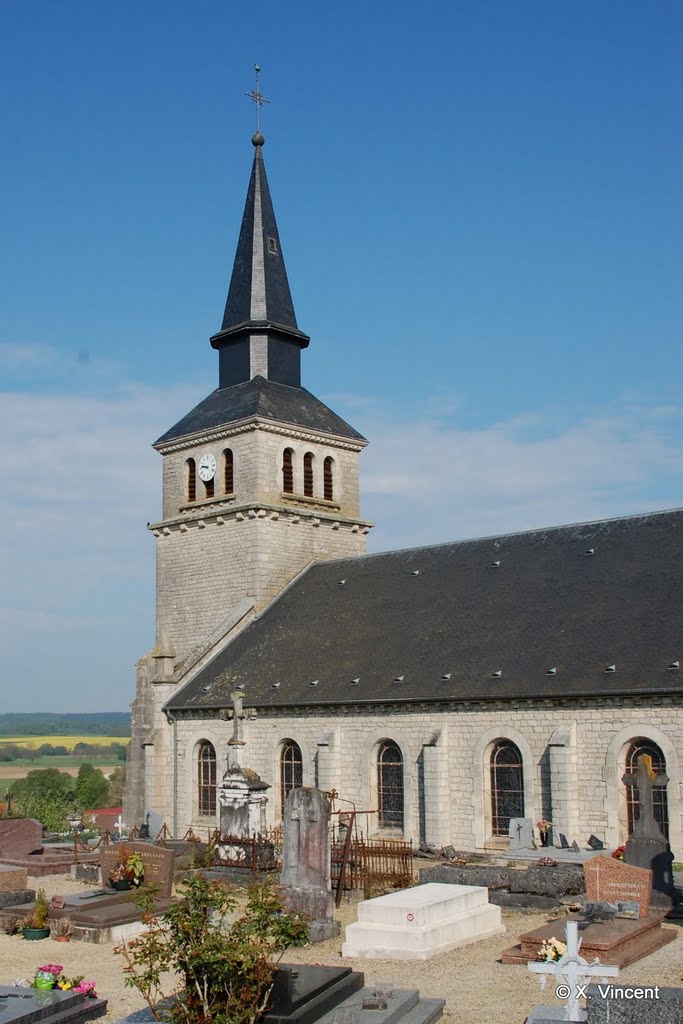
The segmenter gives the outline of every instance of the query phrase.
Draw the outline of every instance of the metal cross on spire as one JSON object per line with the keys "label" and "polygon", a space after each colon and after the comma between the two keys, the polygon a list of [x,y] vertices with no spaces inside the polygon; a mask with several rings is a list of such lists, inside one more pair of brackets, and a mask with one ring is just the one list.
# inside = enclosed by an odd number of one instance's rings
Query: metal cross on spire
{"label": "metal cross on spire", "polygon": [[256,108],[256,133],[260,134],[260,109],[262,105],[269,102],[260,91],[259,86],[259,76],[261,69],[259,65],[255,64],[254,68],[255,72],[255,86],[253,90],[244,94],[252,100]]}

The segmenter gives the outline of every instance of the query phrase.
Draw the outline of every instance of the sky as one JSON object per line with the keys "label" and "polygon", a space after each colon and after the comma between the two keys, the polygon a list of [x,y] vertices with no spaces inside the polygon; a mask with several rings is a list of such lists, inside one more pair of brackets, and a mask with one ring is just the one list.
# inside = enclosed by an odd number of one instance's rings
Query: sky
{"label": "sky", "polygon": [[160,516],[161,458],[149,445],[217,386],[217,357],[207,340],[220,326],[252,160],[254,62],[262,67],[264,155],[299,325],[313,339],[302,360],[303,384],[371,440],[361,459],[362,515],[377,524],[368,541],[373,552],[683,506],[682,296],[683,244],[683,8],[678,0],[572,0],[459,0],[236,3],[222,0],[1,0],[0,13],[0,693],[3,711],[124,711],[134,697],[134,662],[154,645],[154,541],[145,524]]}

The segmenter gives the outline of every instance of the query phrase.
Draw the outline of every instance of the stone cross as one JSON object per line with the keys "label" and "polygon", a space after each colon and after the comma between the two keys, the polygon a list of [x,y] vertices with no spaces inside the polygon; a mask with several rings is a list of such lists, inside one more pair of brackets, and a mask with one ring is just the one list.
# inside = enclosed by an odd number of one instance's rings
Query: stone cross
{"label": "stone cross", "polygon": [[227,765],[228,769],[243,767],[243,756],[246,743],[243,737],[244,730],[243,726],[246,715],[243,708],[244,693],[239,688],[230,693],[233,705],[232,713],[233,735],[228,742]]}
{"label": "stone cross", "polygon": [[653,804],[654,786],[666,786],[669,780],[667,775],[662,773],[655,773],[652,767],[652,760],[649,755],[643,754],[638,757],[638,768],[636,773],[628,772],[623,775],[622,782],[629,787],[637,787],[638,792],[639,812],[631,838],[639,838],[642,834],[650,838],[654,834],[662,832],[654,816]]}
{"label": "stone cross", "polygon": [[566,951],[559,961],[537,961],[528,963],[528,971],[541,975],[541,987],[544,988],[548,976],[553,975],[556,984],[555,991],[557,996],[566,1000],[564,1019],[568,1021],[580,1021],[582,1017],[578,999],[586,996],[586,991],[591,980],[618,976],[619,968],[615,966],[602,965],[598,959],[589,964],[579,953],[581,942],[578,937],[578,921],[566,921]]}
{"label": "stone cross", "polygon": [[122,819],[122,815],[119,813],[118,819],[114,822],[114,826],[119,835],[122,835],[123,830],[126,826]]}

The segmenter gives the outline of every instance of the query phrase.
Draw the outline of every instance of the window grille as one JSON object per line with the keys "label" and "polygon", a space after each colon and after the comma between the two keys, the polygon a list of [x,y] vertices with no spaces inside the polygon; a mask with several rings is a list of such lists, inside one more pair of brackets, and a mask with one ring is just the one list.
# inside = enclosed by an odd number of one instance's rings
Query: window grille
{"label": "window grille", "polygon": [[510,819],[524,817],[524,795],[522,757],[516,745],[510,741],[502,740],[494,744],[490,760],[492,830],[493,836],[508,836]]}
{"label": "window grille", "polygon": [[314,457],[312,453],[308,452],[304,454],[303,465],[303,472],[304,494],[306,496],[312,497],[314,493],[313,476],[313,463]]}
{"label": "window grille", "polygon": [[324,496],[325,500],[332,501],[334,497],[333,474],[333,459],[328,455],[323,462],[323,476]]}
{"label": "window grille", "polygon": [[291,740],[287,740],[283,744],[280,757],[281,803],[283,811],[287,796],[292,790],[303,787],[303,767],[301,750],[297,743]]}
{"label": "window grille", "polygon": [[205,489],[205,497],[210,498],[214,497],[214,479],[209,480],[204,483]]}
{"label": "window grille", "polygon": [[224,460],[224,494],[234,494],[234,461],[232,449],[226,449],[223,454]]}
{"label": "window grille", "polygon": [[283,453],[282,471],[283,485],[283,491],[286,493],[293,493],[294,489],[293,480],[293,450],[290,448],[286,448]]}
{"label": "window grille", "polygon": [[403,763],[401,751],[393,741],[384,741],[379,749],[377,762],[378,780],[378,796],[379,824],[380,828],[389,828],[402,829],[404,824],[404,792]]}
{"label": "window grille", "polygon": [[216,754],[213,745],[207,741],[203,741],[199,746],[197,758],[198,770],[198,815],[203,816],[214,816],[216,812]]}
{"label": "window grille", "polygon": [[194,502],[196,499],[196,464],[194,459],[191,458],[186,461],[186,497],[188,502]]}
{"label": "window grille", "polygon": [[[664,756],[660,748],[654,743],[644,738],[638,738],[632,742],[627,754],[625,768],[627,773],[638,773],[638,758],[643,755],[650,755],[653,771],[663,775],[666,771],[666,764]],[[668,839],[669,831],[668,808],[666,785],[653,787],[653,811],[655,819],[664,835]],[[637,786],[626,786],[628,836],[632,834],[640,812],[639,794]]]}

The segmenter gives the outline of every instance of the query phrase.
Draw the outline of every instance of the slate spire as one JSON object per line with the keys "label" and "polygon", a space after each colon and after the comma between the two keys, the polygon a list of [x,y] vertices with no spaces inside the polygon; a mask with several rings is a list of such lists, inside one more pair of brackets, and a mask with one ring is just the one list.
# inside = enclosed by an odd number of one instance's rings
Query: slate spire
{"label": "slate spire", "polygon": [[292,386],[300,386],[300,352],[311,340],[298,329],[262,154],[265,137],[258,131],[251,140],[255,148],[254,160],[221,330],[211,338],[211,346],[219,350],[219,388],[231,387],[259,375],[269,380]]}

